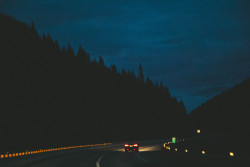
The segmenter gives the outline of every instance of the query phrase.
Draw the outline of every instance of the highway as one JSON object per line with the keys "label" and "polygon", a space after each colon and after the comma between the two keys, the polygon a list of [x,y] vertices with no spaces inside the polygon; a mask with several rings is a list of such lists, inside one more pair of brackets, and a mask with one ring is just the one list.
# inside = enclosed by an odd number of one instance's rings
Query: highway
{"label": "highway", "polygon": [[204,166],[202,167],[211,166],[243,166],[246,164],[239,164],[238,161],[215,161],[205,157],[201,155],[188,155],[184,153],[180,154],[176,153],[170,153],[166,151],[162,151],[161,145],[168,140],[156,140],[152,141],[145,141],[137,142],[140,146],[139,152],[131,152],[125,153],[123,148],[124,143],[117,143],[104,146],[100,146],[88,147],[79,149],[75,149],[67,151],[60,151],[52,153],[43,153],[40,155],[35,155],[23,157],[18,157],[0,160],[0,167],[156,167],[177,166]]}

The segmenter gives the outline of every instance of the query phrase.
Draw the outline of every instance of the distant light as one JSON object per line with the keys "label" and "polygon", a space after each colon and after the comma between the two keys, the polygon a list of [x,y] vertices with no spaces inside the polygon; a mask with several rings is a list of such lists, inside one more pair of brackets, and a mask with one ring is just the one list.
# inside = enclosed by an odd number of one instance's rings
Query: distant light
{"label": "distant light", "polygon": [[170,150],[171,148],[168,146],[166,146],[166,149]]}
{"label": "distant light", "polygon": [[235,153],[231,152],[228,154],[232,157],[235,155],[233,154]]}
{"label": "distant light", "polygon": [[201,131],[200,129],[197,129],[197,132],[198,134],[202,132]]}
{"label": "distant light", "polygon": [[139,145],[137,144],[132,145],[135,147],[136,147]]}
{"label": "distant light", "polygon": [[177,151],[177,148],[175,148],[175,151]]}
{"label": "distant light", "polygon": [[205,154],[205,151],[202,151],[202,154]]}
{"label": "distant light", "polygon": [[185,148],[185,152],[188,152],[187,148],[186,150]]}

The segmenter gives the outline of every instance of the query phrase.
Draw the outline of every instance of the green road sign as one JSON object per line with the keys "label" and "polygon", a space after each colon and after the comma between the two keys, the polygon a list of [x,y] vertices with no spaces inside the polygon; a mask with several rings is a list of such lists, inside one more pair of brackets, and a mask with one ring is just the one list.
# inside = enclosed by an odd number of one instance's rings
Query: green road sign
{"label": "green road sign", "polygon": [[176,137],[172,137],[172,143],[176,143]]}

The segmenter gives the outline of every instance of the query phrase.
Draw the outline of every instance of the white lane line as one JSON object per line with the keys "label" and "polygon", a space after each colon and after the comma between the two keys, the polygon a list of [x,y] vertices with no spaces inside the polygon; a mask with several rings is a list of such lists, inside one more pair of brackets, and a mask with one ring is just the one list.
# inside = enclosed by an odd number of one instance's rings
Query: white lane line
{"label": "white lane line", "polygon": [[146,162],[144,163],[150,164],[150,162],[141,157],[138,153],[137,156],[140,160]]}
{"label": "white lane line", "polygon": [[104,156],[101,156],[101,158],[100,156],[96,162],[96,167],[100,167],[100,162]]}

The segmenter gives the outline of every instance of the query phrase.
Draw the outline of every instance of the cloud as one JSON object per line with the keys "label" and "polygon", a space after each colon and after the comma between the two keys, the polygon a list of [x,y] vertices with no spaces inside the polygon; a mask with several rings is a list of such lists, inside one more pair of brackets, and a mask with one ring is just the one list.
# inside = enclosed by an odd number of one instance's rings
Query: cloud
{"label": "cloud", "polygon": [[229,88],[231,87],[225,86],[211,86],[213,87],[209,87],[201,88],[197,89],[192,95],[193,96],[202,96],[209,97],[217,95],[223,91],[224,91]]}

